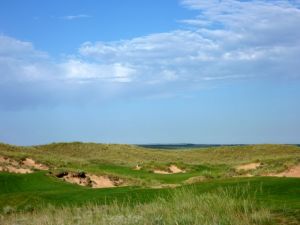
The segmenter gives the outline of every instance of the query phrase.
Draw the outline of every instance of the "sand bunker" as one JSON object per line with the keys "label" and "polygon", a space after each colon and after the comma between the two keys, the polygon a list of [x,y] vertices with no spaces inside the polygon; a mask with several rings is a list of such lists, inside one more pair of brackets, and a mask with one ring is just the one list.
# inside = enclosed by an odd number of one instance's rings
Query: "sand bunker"
{"label": "sand bunker", "polygon": [[47,170],[50,168],[48,167],[47,166],[36,162],[32,159],[30,158],[26,158],[26,159],[22,161],[22,164],[28,167],[33,168],[39,170]]}
{"label": "sand bunker", "polygon": [[62,177],[63,180],[70,183],[75,184],[77,184],[83,186],[89,186],[90,184],[90,179],[84,175],[80,175],[79,173],[66,173],[66,175]]}
{"label": "sand bunker", "polygon": [[175,165],[171,165],[169,168],[169,169],[171,172],[172,173],[185,173],[185,171],[179,168]]}
{"label": "sand bunker", "polygon": [[0,171],[12,173],[17,173],[21,174],[32,173],[33,171],[29,169],[24,168],[20,168],[13,166],[8,165],[6,166],[0,166]]}
{"label": "sand bunker", "polygon": [[19,162],[17,162],[17,161],[6,157],[0,156],[0,164],[5,164],[15,166],[19,166]]}
{"label": "sand bunker", "polygon": [[77,184],[82,186],[86,186],[94,188],[107,188],[116,187],[121,185],[124,183],[123,180],[117,177],[107,176],[100,176],[88,174],[82,173],[84,172],[78,173],[68,172],[64,172],[62,173],[56,174],[56,177],[60,178],[67,182],[74,184]]}
{"label": "sand bunker", "polygon": [[160,174],[173,174],[167,171],[159,170],[154,170],[153,173]]}
{"label": "sand bunker", "polygon": [[241,165],[236,167],[236,170],[240,171],[241,170],[253,170],[258,168],[261,164],[262,163],[249,163],[251,164],[247,164]]}
{"label": "sand bunker", "polygon": [[3,171],[13,173],[18,173],[22,174],[31,173],[34,171],[31,169],[44,170],[48,170],[49,168],[47,166],[37,163],[32,159],[28,158],[22,161],[17,161],[13,159],[11,159],[7,157],[0,156],[0,171]]}
{"label": "sand bunker", "polygon": [[154,170],[153,172],[157,174],[172,174],[181,173],[185,173],[185,171],[179,168],[175,165],[171,165],[169,166],[167,171],[161,170]]}
{"label": "sand bunker", "polygon": [[101,176],[93,175],[89,175],[92,183],[92,187],[95,188],[102,188],[115,187],[119,186],[123,184],[123,180],[118,178],[118,177]]}
{"label": "sand bunker", "polygon": [[32,173],[33,171],[31,169],[27,168],[23,168],[18,161],[11,159],[6,157],[0,156],[0,171],[12,173],[24,174],[28,173]]}
{"label": "sand bunker", "polygon": [[143,168],[141,166],[137,164],[134,168],[133,170],[141,170]]}
{"label": "sand bunker", "polygon": [[292,177],[299,178],[300,176],[300,163],[299,165],[292,167],[286,171],[276,174],[269,174],[268,176],[284,177]]}

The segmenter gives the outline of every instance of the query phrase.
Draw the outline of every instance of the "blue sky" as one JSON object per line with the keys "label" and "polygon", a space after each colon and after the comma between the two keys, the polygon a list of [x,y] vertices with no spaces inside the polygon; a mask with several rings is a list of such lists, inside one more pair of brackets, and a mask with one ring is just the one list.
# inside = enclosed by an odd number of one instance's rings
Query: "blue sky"
{"label": "blue sky", "polygon": [[202,143],[206,144],[263,143],[299,143],[300,125],[300,63],[300,0],[283,1],[251,0],[247,1],[229,0],[147,0],[73,1],[3,0],[0,4],[0,141],[13,144],[28,145],[62,141],[76,141],[118,143]]}

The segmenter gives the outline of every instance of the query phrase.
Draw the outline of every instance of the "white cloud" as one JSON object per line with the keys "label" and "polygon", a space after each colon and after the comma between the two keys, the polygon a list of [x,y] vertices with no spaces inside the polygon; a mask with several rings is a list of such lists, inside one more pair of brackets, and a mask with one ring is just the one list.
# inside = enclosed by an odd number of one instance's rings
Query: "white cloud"
{"label": "white cloud", "polygon": [[130,82],[135,72],[134,69],[127,65],[123,65],[118,63],[112,64],[101,64],[85,62],[80,60],[75,59],[71,59],[66,62],[60,65],[64,79],[69,80],[69,79],[77,81],[87,81],[91,80],[93,81],[98,80],[114,82]]}
{"label": "white cloud", "polygon": [[46,58],[48,57],[47,53],[41,51],[37,51],[33,46],[32,43],[18,40],[17,39],[2,35],[0,35],[0,57],[3,58],[11,58],[24,59],[29,60],[35,58]]}
{"label": "white cloud", "polygon": [[91,16],[86,14],[80,14],[76,15],[71,15],[60,17],[61,19],[68,20],[73,20],[80,19],[91,18]]}

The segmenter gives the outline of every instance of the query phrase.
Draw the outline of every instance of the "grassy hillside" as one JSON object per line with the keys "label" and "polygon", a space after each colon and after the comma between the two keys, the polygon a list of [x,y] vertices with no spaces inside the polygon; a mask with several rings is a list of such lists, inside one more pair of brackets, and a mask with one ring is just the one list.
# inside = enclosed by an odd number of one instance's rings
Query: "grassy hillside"
{"label": "grassy hillside", "polygon": [[18,157],[34,156],[42,161],[57,165],[70,162],[81,164],[92,163],[104,163],[133,166],[137,163],[154,161],[159,162],[181,162],[189,164],[209,163],[218,164],[237,164],[260,160],[288,159],[292,158],[299,157],[300,147],[292,145],[260,145],[238,146],[232,146],[184,149],[180,150],[164,150],[145,148],[132,145],[106,144],[85,143],[76,142],[72,143],[57,143],[46,145],[27,147],[22,147],[0,144],[0,154]]}
{"label": "grassy hillside", "polygon": [[[265,145],[216,147],[195,149],[175,150],[157,150],[130,145],[103,144],[85,143],[73,142],[75,143],[57,143],[46,145],[27,147],[23,147],[0,144],[0,155],[14,158],[20,160],[29,157],[47,165],[55,171],[83,171],[95,174],[106,174],[120,177],[126,181],[129,185],[148,186],[153,186],[163,184],[172,184],[185,183],[189,178],[196,177],[203,179],[222,178],[236,176],[243,172],[237,172],[233,167],[244,163],[261,162],[262,166],[257,170],[249,173],[262,174],[280,172],[293,165],[297,164],[300,160],[300,148],[296,146],[286,145]],[[187,171],[184,173],[174,174],[171,176],[167,176],[153,173],[153,169],[162,169],[166,170],[170,164],[174,164]],[[142,169],[138,171],[132,169],[137,165],[141,165]]]}
{"label": "grassy hillside", "polygon": [[[29,219],[30,215],[25,213],[32,210],[36,213],[34,219],[40,218],[42,211],[50,213],[52,204],[70,216],[74,213],[69,207],[92,211],[99,210],[100,205],[107,207],[117,207],[119,212],[114,208],[106,209],[124,217],[124,212],[135,212],[136,207],[147,208],[156,206],[163,207],[170,207],[171,202],[178,204],[178,200],[171,200],[179,190],[186,192],[192,191],[193,195],[202,199],[211,198],[209,194],[217,194],[216,201],[219,197],[220,189],[224,191],[231,190],[228,201],[236,202],[237,206],[243,201],[245,190],[250,197],[251,201],[246,197],[258,214],[267,212],[266,220],[258,222],[251,223],[252,220],[239,211],[232,211],[245,219],[245,224],[267,224],[271,222],[282,224],[295,224],[300,223],[300,178],[268,177],[262,175],[270,173],[278,173],[300,163],[300,147],[289,145],[264,145],[215,147],[195,149],[165,150],[145,148],[131,145],[114,145],[74,142],[76,143],[58,143],[39,146],[23,147],[0,144],[0,155],[14,159],[18,161],[31,158],[50,167],[48,171],[39,171],[29,174],[16,174],[4,172],[0,172],[0,211],[3,215],[1,223],[13,224],[13,218],[21,215]],[[65,182],[52,175],[60,171],[82,171],[92,174],[101,174],[119,177],[126,181],[124,186],[114,188],[94,189]],[[186,173],[166,174],[157,174],[152,171],[156,169],[166,170],[171,165],[176,165]],[[260,165],[256,170],[244,171],[237,171],[236,166],[259,161]],[[178,210],[185,210],[178,207],[173,213],[153,210],[158,214],[162,213],[165,223],[147,223],[150,224],[172,224],[170,218]],[[137,164],[141,166],[140,170],[133,169]],[[225,219],[218,213],[221,222]],[[139,215],[148,219],[148,215]],[[53,222],[49,216],[49,225]],[[225,222],[219,224],[237,224]],[[225,208],[218,208],[223,212]],[[191,218],[195,221],[200,218]],[[192,223],[178,223],[182,224],[194,224]],[[255,177],[245,177],[250,175]]]}

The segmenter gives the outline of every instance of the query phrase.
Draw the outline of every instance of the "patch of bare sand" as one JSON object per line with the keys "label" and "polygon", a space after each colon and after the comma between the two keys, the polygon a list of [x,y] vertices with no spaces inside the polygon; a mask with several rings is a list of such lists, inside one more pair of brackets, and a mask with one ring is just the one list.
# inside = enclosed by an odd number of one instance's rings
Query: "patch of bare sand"
{"label": "patch of bare sand", "polygon": [[0,166],[0,171],[12,173],[25,174],[34,172],[32,170],[24,168],[19,168],[14,166],[8,165],[4,166]]}
{"label": "patch of bare sand", "polygon": [[89,174],[81,173],[64,172],[56,175],[57,177],[62,179],[67,182],[74,184],[77,184],[82,186],[86,186],[94,188],[110,188],[119,186],[123,184],[123,180],[118,178],[119,177],[101,176]]}
{"label": "patch of bare sand", "polygon": [[11,159],[7,157],[0,156],[0,164],[4,164],[16,166],[19,166],[19,162],[18,162],[15,160]]}
{"label": "patch of bare sand", "polygon": [[88,179],[85,175],[83,176],[77,173],[67,173],[62,179],[67,182],[74,184],[77,184],[83,186],[89,186],[90,184],[90,179]]}
{"label": "patch of bare sand", "polygon": [[5,163],[9,160],[8,159],[2,156],[0,156],[0,163]]}
{"label": "patch of bare sand", "polygon": [[158,170],[153,170],[153,173],[158,174],[173,174],[169,172],[168,171]]}
{"label": "patch of bare sand", "polygon": [[27,167],[33,168],[39,170],[50,170],[48,169],[50,168],[45,165],[38,163],[32,159],[30,158],[26,158],[26,159],[22,161],[22,164]]}
{"label": "patch of bare sand", "polygon": [[185,173],[185,171],[179,168],[175,165],[171,165],[169,168],[169,169],[171,172],[172,173]]}
{"label": "patch of bare sand", "polygon": [[185,173],[185,171],[179,168],[175,165],[171,165],[168,167],[168,171],[160,170],[154,170],[153,172],[157,174],[172,174],[181,173]]}
{"label": "patch of bare sand", "polygon": [[0,156],[0,171],[12,173],[17,173],[21,174],[32,173],[33,171],[31,169],[27,168],[23,168],[17,160],[11,159],[7,157]]}
{"label": "patch of bare sand", "polygon": [[135,170],[141,170],[143,168],[138,164],[132,169]]}
{"label": "patch of bare sand", "polygon": [[242,165],[236,167],[236,170],[240,171],[241,170],[253,170],[258,168],[261,164],[262,163],[251,163]]}
{"label": "patch of bare sand", "polygon": [[22,161],[17,161],[13,159],[6,157],[0,156],[0,164],[1,166],[0,171],[4,171],[12,173],[19,173],[23,174],[28,173],[33,173],[32,168],[40,170],[46,170],[50,169],[46,166],[42,164],[37,163],[32,159],[28,158]]}
{"label": "patch of bare sand", "polygon": [[92,183],[92,187],[95,188],[104,188],[120,186],[122,183],[123,185],[123,180],[118,178],[118,177],[101,176],[93,175],[89,175],[90,178]]}
{"label": "patch of bare sand", "polygon": [[280,173],[274,174],[268,174],[268,176],[283,177],[292,177],[299,178],[300,176],[300,163],[299,165],[292,167],[286,171]]}

